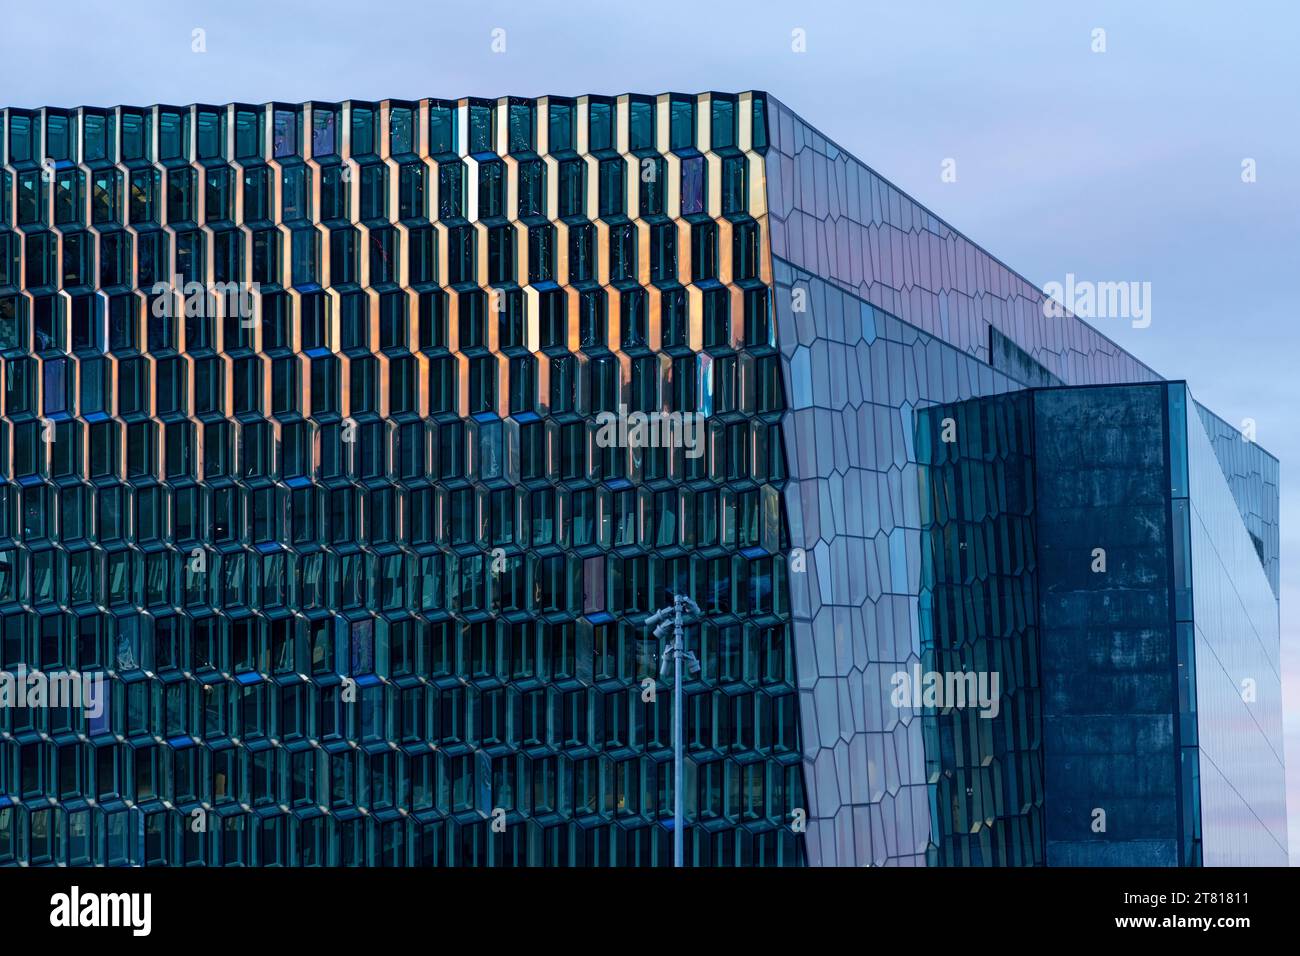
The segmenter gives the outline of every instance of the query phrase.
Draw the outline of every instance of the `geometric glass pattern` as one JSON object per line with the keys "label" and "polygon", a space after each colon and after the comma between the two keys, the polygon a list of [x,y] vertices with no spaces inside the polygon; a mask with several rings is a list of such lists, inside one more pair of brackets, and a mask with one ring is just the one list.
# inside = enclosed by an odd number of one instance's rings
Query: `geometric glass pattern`
{"label": "geometric glass pattern", "polygon": [[[790,568],[791,620],[797,659],[808,815],[807,854],[812,865],[925,865],[947,859],[998,863],[1030,859],[1034,837],[1018,833],[973,857],[934,836],[978,811],[987,820],[1008,820],[1006,808],[962,788],[945,793],[944,819],[933,821],[935,738],[923,710],[890,706],[891,678],[916,671],[935,649],[922,618],[925,489],[918,477],[917,411],[1019,389],[1161,381],[1161,377],[1074,314],[1048,307],[1044,292],[768,96],[768,216],[778,342],[789,410],[782,421],[789,469],[785,497],[792,552],[807,555],[805,572]],[[1195,688],[1198,711],[1213,702],[1214,718],[1199,723],[1204,860],[1276,861],[1284,828],[1276,591],[1268,602],[1253,584],[1261,563],[1276,581],[1277,558],[1277,459],[1196,405],[1219,465],[1193,470],[1209,487],[1201,501],[1221,503],[1220,486],[1234,507],[1190,523],[1193,552],[1200,547],[1208,562],[1230,566],[1238,593],[1251,595],[1249,627],[1232,621],[1240,603],[1211,573],[1197,588],[1196,659],[1233,660]],[[1254,570],[1239,559],[1238,534],[1253,545]],[[1259,696],[1243,710],[1240,681],[1250,679]],[[1003,794],[1033,796],[1032,787],[1007,782]],[[1022,755],[1028,725],[1004,749]],[[1228,743],[1235,734],[1251,741],[1249,756]],[[1216,546],[1231,553],[1208,561]]]}
{"label": "geometric glass pattern", "polygon": [[[703,866],[801,863],[802,766],[784,569],[782,391],[772,329],[763,191],[764,99],[751,96],[670,96],[4,111],[0,213],[0,362],[4,399],[0,468],[0,668],[107,675],[107,708],[95,718],[69,708],[0,709],[0,863],[283,865],[657,864],[672,859],[671,705],[645,618],[679,591],[695,595],[706,619],[687,636],[702,666],[686,687],[688,860]],[[697,447],[602,446],[596,418],[621,411],[704,414]]]}
{"label": "geometric glass pattern", "polygon": [[[1184,766],[1181,793],[1201,793],[1203,832],[1182,831],[1181,860],[1276,859],[1281,803],[1277,461],[1075,315],[1048,316],[1042,291],[761,92],[0,111],[0,672],[102,680],[104,707],[0,706],[0,865],[667,865],[673,850],[672,686],[659,676],[665,649],[644,622],[681,593],[703,610],[685,637],[700,666],[685,679],[685,849],[687,865],[980,865],[1054,863],[1047,720],[1045,527],[1009,477],[1044,449],[1024,431],[1051,387],[1152,383],[1184,395],[1182,459],[1188,480],[1165,485],[1179,660],[1216,661],[1179,685]],[[889,705],[891,674],[966,665],[991,652],[1004,673],[996,719]],[[978,467],[932,445],[932,408],[999,409]],[[971,556],[944,550],[961,535],[1018,542],[949,581]],[[1258,680],[1259,700],[1245,707],[1235,688],[1247,672]],[[972,481],[987,497],[948,500]],[[681,424],[646,435],[633,421]]]}

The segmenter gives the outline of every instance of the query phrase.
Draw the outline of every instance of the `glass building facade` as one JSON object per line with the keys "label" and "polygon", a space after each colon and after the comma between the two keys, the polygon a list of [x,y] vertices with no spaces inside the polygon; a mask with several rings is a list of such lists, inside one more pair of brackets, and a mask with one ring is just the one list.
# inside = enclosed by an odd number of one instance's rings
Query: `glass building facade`
{"label": "glass building facade", "polygon": [[972,710],[938,706],[921,710],[933,797],[931,862],[943,865],[1019,864],[1141,866],[1286,865],[1279,707],[1276,608],[1266,566],[1210,441],[1202,409],[1181,382],[1033,389],[922,409],[917,416],[918,461],[922,492],[921,665],[939,672],[997,670],[1001,677],[1001,711],[989,721]]}
{"label": "glass building facade", "polygon": [[[663,865],[672,859],[671,698],[646,616],[686,592],[704,612],[687,637],[701,664],[685,685],[687,862],[694,865],[1037,864],[1073,860],[1050,746],[1053,647],[1044,569],[1044,517],[1032,509],[1032,470],[1045,468],[1044,443],[1027,430],[1056,386],[1132,383],[1177,390],[1079,319],[1044,317],[1042,293],[760,92],[0,111],[0,672],[92,675],[105,681],[104,708],[0,706],[0,865]],[[1161,554],[1191,554],[1192,586],[1181,578],[1176,651],[1216,656],[1218,682],[1197,681],[1203,860],[1256,859],[1274,851],[1281,765],[1277,630],[1277,461],[1186,399],[1180,496],[1166,482],[1162,507],[1184,516]],[[1002,669],[1001,708],[994,720],[890,705],[890,675],[919,663],[940,671],[973,659]],[[984,436],[986,504],[968,501],[937,523],[936,472],[959,467],[929,443],[933,405],[1004,423]],[[935,536],[989,531],[1016,544],[979,569],[988,605],[958,626]],[[603,439],[600,419],[655,414],[702,422],[694,443]],[[1253,703],[1223,688],[1256,671]],[[1195,766],[1184,732],[1162,754]],[[1196,863],[1183,829],[1171,837],[1177,862]],[[1060,447],[1054,474],[1071,481],[1070,448]],[[1216,837],[1211,814],[1235,821],[1233,836]],[[1255,734],[1245,751],[1224,746],[1243,727]]]}
{"label": "glass building facade", "polygon": [[[892,704],[892,678],[935,659],[961,661],[962,644],[937,647],[922,625],[923,546],[934,532],[923,527],[923,502],[932,492],[918,474],[917,410],[1031,388],[1160,382],[1160,376],[1069,312],[1053,317],[1043,292],[769,97],[768,208],[778,345],[783,358],[788,410],[783,420],[788,467],[785,503],[792,547],[807,555],[806,572],[790,571],[790,592],[809,812],[808,858],[815,865],[1033,864],[1057,861],[1047,851],[1047,771],[1037,767],[1041,662],[1013,656],[1035,624],[1013,615],[1034,610],[1036,582],[1019,581],[993,594],[1003,606],[982,611],[1000,630],[984,636],[979,653],[1005,667],[999,716],[964,727],[964,733],[988,735],[1004,763],[997,779],[962,750],[960,717]],[[1204,651],[1198,693],[1203,862],[1275,863],[1286,859],[1277,591],[1277,460],[1197,404],[1202,433],[1189,428],[1189,470],[1218,489],[1192,501],[1216,502],[1217,524],[1191,522],[1194,579],[1210,573],[1195,547],[1251,545],[1257,560],[1232,564],[1250,583],[1233,589],[1208,585],[1199,593],[1217,604],[1192,620],[1216,621],[1214,637],[1225,664],[1207,687]],[[1015,550],[996,554],[980,571],[992,585],[1020,572]],[[1000,534],[1022,536],[1023,560],[1039,560],[1023,539],[1033,526],[1000,504]],[[1014,434],[988,437],[991,453],[1011,460],[1029,453]],[[1249,731],[1250,756],[1227,745],[1236,731]],[[1232,592],[1253,595],[1248,628]],[[973,828],[959,840],[942,839],[955,823]],[[980,506],[973,503],[955,520],[975,523]],[[1272,587],[1266,594],[1257,587],[1260,566]],[[995,493],[1013,500],[1024,490],[1002,487]],[[1014,402],[998,413],[1014,423]]]}

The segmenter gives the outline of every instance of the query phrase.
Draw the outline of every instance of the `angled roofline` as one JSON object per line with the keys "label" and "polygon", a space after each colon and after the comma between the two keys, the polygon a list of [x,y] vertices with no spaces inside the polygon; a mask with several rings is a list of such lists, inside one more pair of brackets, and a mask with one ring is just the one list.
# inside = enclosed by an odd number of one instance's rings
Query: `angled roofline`
{"label": "angled roofline", "polygon": [[[807,127],[844,155],[850,158],[915,205],[953,233],[971,244],[1008,272],[1042,294],[1045,300],[1048,296],[1037,284],[1012,267],[966,233],[936,213],[894,182],[858,158],[856,154],[841,145],[805,119],[803,115],[778,98],[763,90],[751,90],[753,94],[763,96],[797,116]],[[1131,358],[1136,364],[1145,369],[1159,380],[1165,380],[1163,376],[1095,326],[1065,309],[1065,315],[1085,325],[1118,350]]]}

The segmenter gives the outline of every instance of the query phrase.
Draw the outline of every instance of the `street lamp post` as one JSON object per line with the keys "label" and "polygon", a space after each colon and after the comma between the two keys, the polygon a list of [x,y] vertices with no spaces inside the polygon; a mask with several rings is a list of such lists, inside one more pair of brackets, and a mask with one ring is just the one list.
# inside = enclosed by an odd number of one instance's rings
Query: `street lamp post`
{"label": "street lamp post", "polygon": [[674,743],[674,867],[683,867],[684,827],[684,758],[683,735],[684,709],[682,679],[682,664],[684,658],[693,674],[699,674],[700,666],[695,655],[684,648],[683,619],[684,610],[697,619],[702,615],[699,607],[689,595],[676,594],[670,607],[663,608],[647,619],[647,626],[653,627],[655,637],[665,637],[671,627],[674,641],[666,646],[659,673],[664,678],[670,655],[673,661],[674,675],[673,733]]}

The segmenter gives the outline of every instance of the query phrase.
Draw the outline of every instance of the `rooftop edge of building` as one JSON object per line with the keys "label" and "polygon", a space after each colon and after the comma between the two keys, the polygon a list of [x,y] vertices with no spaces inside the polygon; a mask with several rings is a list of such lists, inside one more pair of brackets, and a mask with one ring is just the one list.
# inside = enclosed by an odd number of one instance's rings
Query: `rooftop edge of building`
{"label": "rooftop edge of building", "polygon": [[[784,100],[763,89],[731,91],[712,89],[695,92],[667,91],[656,93],[623,92],[614,94],[594,93],[565,94],[549,93],[534,96],[503,95],[494,97],[470,95],[448,98],[428,96],[412,98],[392,97],[377,99],[350,98],[342,100],[309,99],[300,102],[272,99],[259,103],[230,101],[223,104],[195,101],[184,105],[161,103],[144,106],[117,104],[110,106],[81,105],[69,107],[45,105],[26,107],[10,105],[0,107],[0,117],[5,121],[0,130],[0,158],[8,160],[8,118],[15,113],[30,117],[49,115],[63,116],[84,115],[106,116],[123,113],[191,112],[197,110],[240,110],[295,109],[305,106],[337,108],[415,108],[422,105],[457,106],[535,105],[540,102],[576,105],[593,102],[613,105],[624,101],[646,103],[693,101],[716,97],[738,102],[743,98],[757,98],[788,112],[835,150],[893,189],[943,228],[964,240],[1011,276],[1047,296],[1038,285],[886,177],[807,120]],[[1164,380],[1159,373],[1088,321],[1063,308],[1063,317],[1077,321],[1158,380]],[[1200,406],[1224,424],[1229,424],[1205,405]],[[1257,445],[1263,453],[1278,461],[1267,449]]]}

